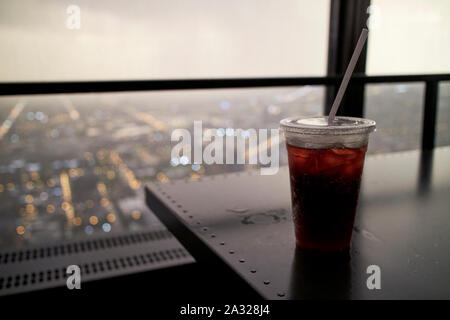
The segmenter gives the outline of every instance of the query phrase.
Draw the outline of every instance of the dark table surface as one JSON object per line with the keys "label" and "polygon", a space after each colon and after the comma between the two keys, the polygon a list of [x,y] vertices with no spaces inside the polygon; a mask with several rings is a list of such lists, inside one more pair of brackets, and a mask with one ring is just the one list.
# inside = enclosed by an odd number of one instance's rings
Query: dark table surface
{"label": "dark table surface", "polygon": [[[258,171],[214,176],[194,181],[182,180],[164,184],[148,185],[147,203],[197,260],[216,258],[225,266],[235,272],[263,297],[270,299],[327,298],[356,299],[437,299],[450,299],[450,148],[446,147],[429,152],[412,151],[371,156],[367,157],[364,171],[359,204],[352,241],[351,257],[314,256],[303,253],[295,248],[291,211],[288,172],[286,167],[280,169],[277,175],[261,176]],[[369,276],[366,268],[371,265],[378,265],[381,271],[381,290],[369,290],[366,283]],[[217,272],[211,271],[210,277],[221,277]]]}

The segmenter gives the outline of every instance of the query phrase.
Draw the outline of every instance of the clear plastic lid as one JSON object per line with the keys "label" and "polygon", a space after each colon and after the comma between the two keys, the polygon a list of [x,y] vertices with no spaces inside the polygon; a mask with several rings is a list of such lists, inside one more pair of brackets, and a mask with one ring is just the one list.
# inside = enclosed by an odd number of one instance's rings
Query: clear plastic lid
{"label": "clear plastic lid", "polygon": [[316,135],[335,135],[358,134],[370,133],[375,130],[376,122],[372,120],[360,118],[348,117],[336,117],[332,124],[333,125],[328,125],[328,116],[323,116],[315,117],[308,117],[306,118],[294,117],[283,119],[280,123],[282,128],[285,132],[289,132],[301,134]]}
{"label": "clear plastic lid", "polygon": [[317,116],[315,117],[295,117],[284,119],[280,122],[281,128],[288,144],[304,148],[318,149],[327,148],[356,148],[366,146],[368,142],[368,135],[375,130],[376,125],[375,121],[361,118],[345,117],[336,117],[332,125],[328,125],[328,117],[324,116]]}

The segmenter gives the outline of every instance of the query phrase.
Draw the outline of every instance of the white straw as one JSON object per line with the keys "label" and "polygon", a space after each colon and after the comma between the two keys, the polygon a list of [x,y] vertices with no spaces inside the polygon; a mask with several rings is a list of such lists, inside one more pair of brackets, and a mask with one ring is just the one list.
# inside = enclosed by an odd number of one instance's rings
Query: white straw
{"label": "white straw", "polygon": [[332,106],[328,119],[328,125],[331,125],[334,120],[337,111],[340,105],[346,89],[352,74],[357,62],[367,38],[368,34],[368,30],[364,27],[360,36],[348,66],[345,73],[341,84],[335,99]]}

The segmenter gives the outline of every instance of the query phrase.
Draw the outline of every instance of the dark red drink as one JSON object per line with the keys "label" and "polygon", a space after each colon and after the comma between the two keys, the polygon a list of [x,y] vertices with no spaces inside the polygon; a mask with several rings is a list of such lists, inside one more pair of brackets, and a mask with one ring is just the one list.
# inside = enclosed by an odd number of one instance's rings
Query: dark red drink
{"label": "dark red drink", "polygon": [[376,123],[368,119],[348,117],[336,117],[332,123],[328,123],[328,118],[323,116],[302,118],[295,117],[284,119],[280,122],[286,141],[289,163],[292,202],[297,246],[303,249],[309,249],[317,251],[348,251],[350,244],[358,197],[365,154],[370,133],[375,130]]}
{"label": "dark red drink", "polygon": [[325,251],[333,251],[348,250],[350,245],[365,155],[367,146],[355,148],[306,149],[287,144],[293,212],[297,246],[301,248]]}

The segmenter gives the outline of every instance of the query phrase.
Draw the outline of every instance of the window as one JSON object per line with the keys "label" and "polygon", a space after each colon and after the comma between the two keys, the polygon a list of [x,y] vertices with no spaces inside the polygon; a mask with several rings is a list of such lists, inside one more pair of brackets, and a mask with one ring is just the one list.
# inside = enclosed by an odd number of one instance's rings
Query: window
{"label": "window", "polygon": [[[151,181],[167,182],[178,178],[198,179],[202,176],[256,168],[249,165],[218,165],[204,166],[171,164],[171,132],[178,127],[192,130],[194,120],[202,120],[204,128],[224,129],[277,128],[281,119],[295,114],[314,115],[322,113],[325,88],[320,86],[228,90],[163,91],[134,93],[51,95],[11,97],[0,97],[0,181],[0,243],[3,248],[85,237],[101,234],[143,230],[162,226],[145,205],[142,188],[145,183]],[[280,163],[287,164],[286,152],[281,152]]]}
{"label": "window", "polygon": [[370,32],[367,59],[367,71],[368,75],[383,74],[411,74],[434,73],[450,73],[450,44],[448,40],[450,27],[450,2],[446,0],[371,0],[371,16],[369,20]]}
{"label": "window", "polygon": [[16,81],[112,80],[127,79],[210,78],[326,75],[330,0],[285,0],[281,5],[279,1],[239,0],[174,0],[98,1],[80,0],[76,2],[80,12],[80,29],[68,29],[66,23],[70,15],[66,11],[72,2],[67,0],[57,1],[48,0],[32,1],[3,0],[0,4],[0,71],[0,81],[8,82]]}
{"label": "window", "polygon": [[421,130],[422,126],[424,85],[421,83],[408,83],[406,84],[372,84],[366,85],[365,98],[365,117],[377,121],[377,131],[371,135],[369,143],[369,153],[380,153],[419,149],[421,142]]}
{"label": "window", "polygon": [[450,82],[442,82],[439,87],[439,94],[438,105],[436,133],[436,146],[446,146],[450,145]]}

